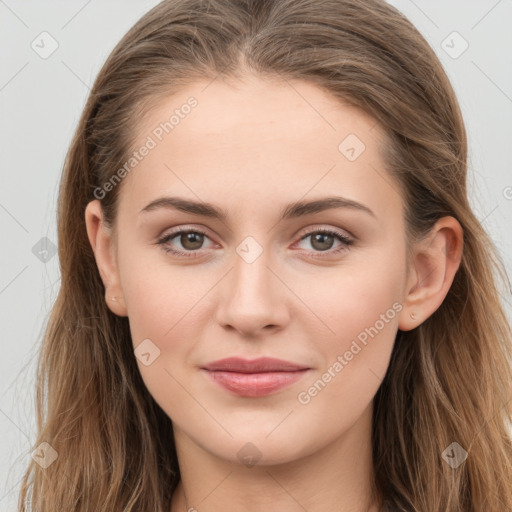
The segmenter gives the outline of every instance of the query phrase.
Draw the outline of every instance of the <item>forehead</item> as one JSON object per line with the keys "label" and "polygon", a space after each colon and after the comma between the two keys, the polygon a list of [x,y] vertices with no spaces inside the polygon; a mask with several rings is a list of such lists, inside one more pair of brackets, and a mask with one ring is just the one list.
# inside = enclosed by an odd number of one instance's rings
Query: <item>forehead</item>
{"label": "forehead", "polygon": [[[215,138],[214,144],[237,142],[249,149],[256,144],[255,135],[259,136],[262,143],[276,137],[280,140],[315,137],[321,134],[325,136],[325,146],[336,144],[345,131],[350,130],[363,138],[367,132],[374,131],[373,136],[382,136],[375,120],[363,111],[336,97],[315,85],[306,81],[260,77],[249,75],[242,80],[227,80],[219,77],[211,81],[198,81],[167,97],[162,97],[139,124],[137,132],[138,142],[170,119],[175,111],[179,115],[174,117],[172,131],[175,139],[192,133],[202,138],[201,143],[207,143],[206,137]],[[196,105],[192,108],[187,107],[187,100],[194,98]],[[164,131],[163,137],[170,134]]]}
{"label": "forehead", "polygon": [[212,81],[198,81],[169,96],[161,98],[147,115],[135,125],[136,137],[133,149],[137,150],[151,140],[152,147],[131,172],[126,184],[131,203],[141,207],[157,195],[184,195],[215,203],[229,198],[217,195],[229,191],[233,200],[264,203],[285,195],[288,200],[298,200],[310,192],[316,195],[336,190],[347,197],[358,195],[357,200],[376,202],[376,186],[390,187],[391,178],[385,177],[380,149],[385,139],[384,133],[374,119],[361,110],[342,101],[315,85],[304,81],[274,80],[250,76],[242,81],[228,81],[218,78]]}

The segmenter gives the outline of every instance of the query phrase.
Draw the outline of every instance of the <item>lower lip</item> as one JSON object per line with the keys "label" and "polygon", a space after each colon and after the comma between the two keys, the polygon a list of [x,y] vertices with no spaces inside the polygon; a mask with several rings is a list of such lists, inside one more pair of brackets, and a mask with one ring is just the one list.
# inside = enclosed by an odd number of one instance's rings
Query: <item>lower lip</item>
{"label": "lower lip", "polygon": [[301,379],[308,370],[270,372],[260,373],[240,373],[224,371],[211,371],[202,369],[212,380],[222,387],[240,396],[253,397],[259,397],[268,395],[291,385]]}

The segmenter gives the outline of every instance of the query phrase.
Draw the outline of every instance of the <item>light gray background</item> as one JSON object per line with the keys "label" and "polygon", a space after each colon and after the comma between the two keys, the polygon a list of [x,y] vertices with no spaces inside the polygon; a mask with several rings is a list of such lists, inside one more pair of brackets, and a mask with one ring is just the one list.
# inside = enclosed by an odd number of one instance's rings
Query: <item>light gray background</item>
{"label": "light gray background", "polygon": [[[1,354],[0,359],[0,511],[15,512],[20,480],[29,460],[31,446],[35,438],[34,391],[36,357],[44,325],[59,287],[59,276],[57,255],[43,263],[31,250],[44,236],[56,243],[56,204],[58,184],[66,151],[93,80],[114,45],[142,14],[158,3],[154,0],[106,1],[92,0],[30,1],[0,0],[0,106],[1,176],[0,199],[1,256],[0,285]],[[470,151],[470,192],[473,207],[500,250],[509,274],[512,267],[512,171],[512,0],[436,0],[392,0],[392,4],[405,13],[423,34],[440,57],[458,95],[468,131]],[[45,60],[30,47],[44,30],[58,42],[58,49]],[[470,46],[456,58],[464,43],[453,31],[457,31]],[[511,319],[510,294],[502,298]]]}

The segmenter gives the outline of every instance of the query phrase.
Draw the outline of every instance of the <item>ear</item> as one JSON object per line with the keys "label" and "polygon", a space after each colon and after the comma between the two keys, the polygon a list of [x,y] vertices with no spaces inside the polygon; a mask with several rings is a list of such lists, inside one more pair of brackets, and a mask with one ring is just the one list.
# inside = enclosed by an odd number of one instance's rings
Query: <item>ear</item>
{"label": "ear", "polygon": [[97,266],[102,280],[105,287],[105,298],[107,305],[112,312],[119,316],[127,316],[127,311],[121,286],[117,264],[115,256],[115,249],[112,231],[104,223],[103,211],[99,200],[94,200],[87,204],[85,212],[85,219],[88,237],[95,256]]}
{"label": "ear", "polygon": [[452,284],[455,275],[460,265],[463,247],[463,231],[458,221],[452,217],[443,217],[435,225],[426,238],[419,242],[413,249],[412,265],[410,269],[401,310],[398,320],[399,330],[406,331],[413,329],[419,325],[435,312],[443,302]]}

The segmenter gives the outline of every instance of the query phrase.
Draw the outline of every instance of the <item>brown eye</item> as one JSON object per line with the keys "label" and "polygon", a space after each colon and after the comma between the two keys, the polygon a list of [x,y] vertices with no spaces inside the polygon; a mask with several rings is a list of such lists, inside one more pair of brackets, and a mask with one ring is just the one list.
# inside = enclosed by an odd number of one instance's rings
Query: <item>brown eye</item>
{"label": "brown eye", "polygon": [[207,235],[201,231],[188,229],[188,230],[181,229],[165,235],[157,241],[157,244],[162,246],[164,251],[176,255],[187,257],[197,257],[201,254],[199,249],[203,249],[204,240],[209,238]]}
{"label": "brown eye", "polygon": [[320,251],[323,251],[331,249],[334,243],[334,235],[319,232],[308,236],[311,236],[311,243],[312,247]]}
{"label": "brown eye", "polygon": [[[347,249],[347,247],[353,244],[353,240],[342,234],[335,231],[323,229],[310,230],[311,231],[301,238],[300,243],[308,239],[310,240],[309,244],[312,248],[307,248],[310,252],[317,253],[328,252],[330,255]],[[337,240],[339,245],[336,248],[334,245]]]}
{"label": "brown eye", "polygon": [[180,235],[180,242],[183,248],[191,251],[195,250],[200,249],[204,241],[204,235],[201,233],[190,231],[188,232],[184,232]]}

